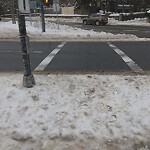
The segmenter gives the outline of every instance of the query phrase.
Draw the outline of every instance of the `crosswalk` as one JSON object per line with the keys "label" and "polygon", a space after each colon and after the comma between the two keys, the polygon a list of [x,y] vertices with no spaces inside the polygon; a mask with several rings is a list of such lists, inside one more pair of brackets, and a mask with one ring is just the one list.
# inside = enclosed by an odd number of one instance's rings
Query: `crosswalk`
{"label": "crosswalk", "polygon": [[46,67],[52,60],[55,56],[61,49],[66,43],[67,42],[63,42],[61,43],[57,46],[58,47],[54,49],[42,62],[36,67],[34,71],[43,71]]}
{"label": "crosswalk", "polygon": [[107,42],[108,45],[122,58],[126,64],[130,67],[133,72],[140,73],[144,73],[144,72],[135,62],[122,51],[113,44],[111,42]]}
{"label": "crosswalk", "polygon": [[[93,71],[107,71],[111,72],[111,71],[115,72],[122,71],[129,71],[137,73],[143,73],[150,70],[150,57],[149,50],[150,42],[120,42],[56,42],[47,42],[40,44],[40,42],[32,43],[31,46],[30,56],[31,60],[31,66],[33,71],[43,72],[44,71],[67,71],[65,72],[74,71],[86,72]],[[23,70],[22,60],[21,55],[20,47],[13,47],[7,45],[4,49],[0,47],[0,70],[6,70],[5,68],[12,70],[16,71],[17,70]]]}
{"label": "crosswalk", "polygon": [[[108,45],[109,46],[119,55],[130,68],[133,72],[138,73],[144,73],[144,72],[135,62],[122,51],[120,49],[110,42],[106,42]],[[58,48],[55,48],[42,62],[33,70],[36,71],[44,71],[44,70],[50,63],[56,55],[66,43],[67,42],[63,42],[61,43],[56,47]]]}

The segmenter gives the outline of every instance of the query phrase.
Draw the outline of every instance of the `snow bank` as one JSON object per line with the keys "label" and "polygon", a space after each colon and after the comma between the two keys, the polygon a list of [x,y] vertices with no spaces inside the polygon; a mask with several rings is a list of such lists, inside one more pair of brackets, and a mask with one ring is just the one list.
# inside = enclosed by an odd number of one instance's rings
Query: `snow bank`
{"label": "snow bank", "polygon": [[109,25],[130,25],[143,26],[150,26],[150,23],[147,22],[147,18],[135,18],[134,20],[122,21],[118,21],[112,18],[109,18]]}
{"label": "snow bank", "polygon": [[[27,30],[27,32],[31,40],[43,40],[60,39],[67,40],[74,39],[78,40],[83,39],[90,39],[88,40],[95,39],[97,40],[102,39],[120,39],[118,40],[125,39],[130,39],[134,40],[138,39],[135,35],[123,34],[117,34],[115,35],[111,33],[101,32],[97,32],[85,30],[78,28],[68,27],[70,26],[64,25],[58,25],[58,24],[47,21],[46,24],[46,31],[45,33],[41,33],[41,29],[40,24],[39,22],[33,22],[32,26],[31,27],[30,22],[26,22]],[[18,39],[19,37],[18,25],[17,24],[15,25],[10,22],[0,22],[0,39]]]}
{"label": "snow bank", "polygon": [[13,24],[10,22],[2,22],[1,20],[0,25],[0,39],[4,39],[2,38],[7,39],[8,38],[9,39],[14,38],[18,38],[19,31],[17,30],[19,30],[18,25],[14,24]]}
{"label": "snow bank", "polygon": [[147,13],[150,13],[150,10],[148,10]]}
{"label": "snow bank", "polygon": [[3,87],[0,91],[0,144],[2,150],[72,150],[140,150],[149,150],[150,148],[150,103],[150,76],[128,76],[106,75],[107,76],[99,75],[65,75],[61,74],[57,75],[35,75],[36,84],[35,88],[27,89],[22,86],[22,74],[6,74],[0,73],[0,87]]}

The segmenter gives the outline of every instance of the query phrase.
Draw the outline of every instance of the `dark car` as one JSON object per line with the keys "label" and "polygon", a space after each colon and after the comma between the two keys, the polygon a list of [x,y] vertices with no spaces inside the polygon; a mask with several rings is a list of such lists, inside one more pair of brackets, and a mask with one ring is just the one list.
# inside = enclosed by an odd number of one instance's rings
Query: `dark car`
{"label": "dark car", "polygon": [[102,25],[106,25],[108,22],[108,18],[105,14],[97,13],[95,14],[93,14],[88,17],[87,17],[83,19],[83,23],[84,25],[91,24],[98,25],[96,26]]}

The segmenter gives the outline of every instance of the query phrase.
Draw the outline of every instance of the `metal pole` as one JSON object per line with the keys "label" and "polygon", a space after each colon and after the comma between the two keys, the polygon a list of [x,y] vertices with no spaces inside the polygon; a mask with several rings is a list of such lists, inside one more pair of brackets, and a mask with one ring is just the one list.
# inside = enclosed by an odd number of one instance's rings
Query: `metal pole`
{"label": "metal pole", "polygon": [[57,3],[55,3],[56,12],[57,18],[57,22],[56,20],[58,27],[59,30],[58,18],[58,10]]}
{"label": "metal pole", "polygon": [[31,13],[29,14],[30,20],[30,24],[32,27],[32,17]]}
{"label": "metal pole", "polygon": [[41,16],[42,28],[42,32],[45,32],[45,24],[44,11],[43,4],[43,0],[41,0],[40,7],[41,11],[40,9]]}
{"label": "metal pole", "polygon": [[11,0],[11,10],[12,22],[14,24],[16,24],[15,9],[15,0]]}
{"label": "metal pole", "polygon": [[125,1],[123,0],[122,1],[122,13],[125,13],[125,7],[124,4],[125,6]]}
{"label": "metal pole", "polygon": [[19,13],[18,18],[18,23],[19,27],[20,39],[21,43],[22,55],[24,66],[25,71],[24,69],[23,85],[24,86],[28,88],[33,87],[34,84],[35,86],[35,83],[34,76],[32,75],[30,63],[30,59],[28,51],[28,37],[26,31],[25,21],[25,17],[24,15],[20,15]]}

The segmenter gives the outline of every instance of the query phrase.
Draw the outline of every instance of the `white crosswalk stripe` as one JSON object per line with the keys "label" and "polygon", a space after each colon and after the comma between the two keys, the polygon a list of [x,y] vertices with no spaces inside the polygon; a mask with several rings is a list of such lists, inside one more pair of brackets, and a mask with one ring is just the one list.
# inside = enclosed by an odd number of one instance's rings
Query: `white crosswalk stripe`
{"label": "white crosswalk stripe", "polygon": [[130,67],[133,72],[140,73],[144,73],[144,72],[135,62],[122,51],[113,44],[111,42],[107,42],[108,45],[122,58],[126,64]]}
{"label": "white crosswalk stripe", "polygon": [[35,69],[35,71],[43,71],[52,60],[55,56],[61,49],[66,43],[67,42],[63,42],[56,47],[58,48],[56,48],[43,60]]}

